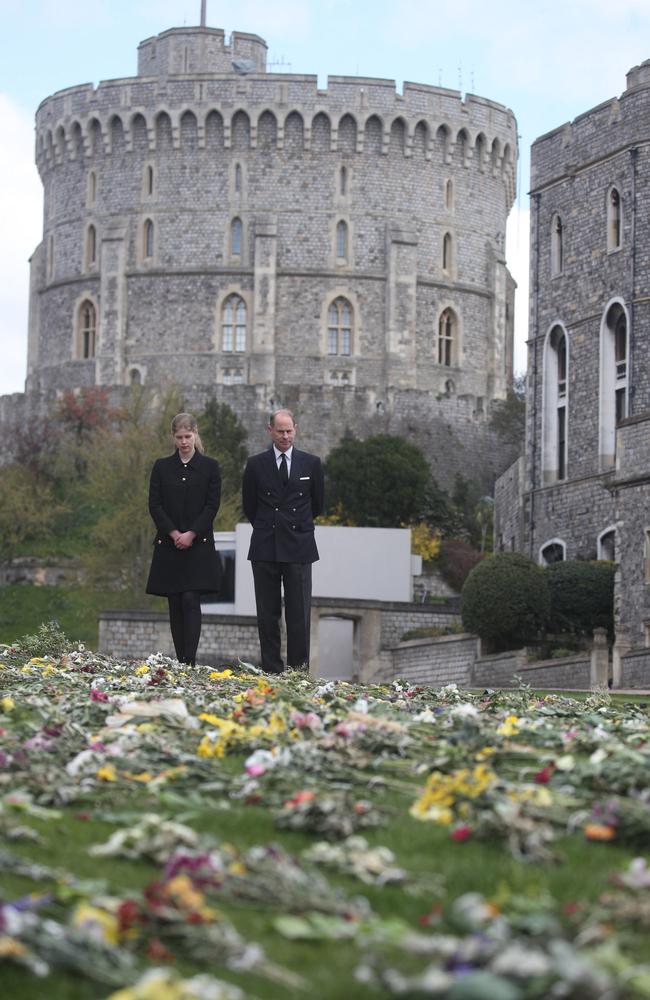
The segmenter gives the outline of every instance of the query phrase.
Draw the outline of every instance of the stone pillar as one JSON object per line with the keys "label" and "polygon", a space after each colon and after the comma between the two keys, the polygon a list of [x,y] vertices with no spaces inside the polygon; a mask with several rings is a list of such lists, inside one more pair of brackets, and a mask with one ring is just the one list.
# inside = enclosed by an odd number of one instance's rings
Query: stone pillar
{"label": "stone pillar", "polygon": [[275,381],[275,359],[274,355],[275,339],[276,305],[277,243],[277,226],[275,220],[270,218],[258,218],[255,224],[254,257],[254,293],[251,367],[249,379],[252,384],[265,384],[273,387]]}
{"label": "stone pillar", "polygon": [[416,364],[416,296],[417,274],[417,237],[415,231],[405,227],[389,226],[387,232],[386,336],[387,368],[387,385],[411,387]]}
{"label": "stone pillar", "polygon": [[619,626],[616,632],[615,641],[612,653],[612,686],[615,688],[621,687],[622,676],[623,658],[631,649],[631,644],[628,629],[623,626]]}
{"label": "stone pillar", "polygon": [[593,636],[593,643],[591,655],[590,685],[592,689],[607,687],[609,676],[609,654],[606,629],[602,628],[595,628]]}
{"label": "stone pillar", "polygon": [[96,352],[96,384],[102,385],[124,384],[124,346],[126,323],[126,240],[127,230],[124,224],[117,223],[105,230],[101,239],[98,333]]}

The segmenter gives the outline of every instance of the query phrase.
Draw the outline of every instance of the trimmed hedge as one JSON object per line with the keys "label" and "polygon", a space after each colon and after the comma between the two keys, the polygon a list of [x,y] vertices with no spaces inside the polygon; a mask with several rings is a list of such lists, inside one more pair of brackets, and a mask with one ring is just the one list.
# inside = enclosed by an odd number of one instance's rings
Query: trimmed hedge
{"label": "trimmed hedge", "polygon": [[545,567],[544,572],[549,586],[550,604],[549,631],[556,633],[568,633],[590,637],[596,627],[604,627],[612,638],[614,629],[613,611],[615,564],[603,561],[583,561],[575,560],[555,563]]}
{"label": "trimmed hedge", "polygon": [[549,588],[544,570],[528,558],[518,553],[510,552],[496,554],[480,562],[470,573],[462,589],[461,613],[464,628],[488,642],[494,651],[517,648],[535,640],[546,627],[550,610]]}

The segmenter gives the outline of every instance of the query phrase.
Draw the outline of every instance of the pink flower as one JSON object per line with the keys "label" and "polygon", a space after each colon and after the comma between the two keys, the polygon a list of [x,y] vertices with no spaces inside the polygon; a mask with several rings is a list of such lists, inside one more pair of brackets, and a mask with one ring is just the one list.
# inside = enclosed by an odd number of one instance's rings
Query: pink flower
{"label": "pink flower", "polygon": [[533,779],[535,783],[544,784],[548,784],[552,776],[556,766],[552,763],[543,768],[535,774]]}
{"label": "pink flower", "polygon": [[93,702],[108,702],[109,698],[107,694],[94,688],[92,688],[90,692],[90,697]]}
{"label": "pink flower", "polygon": [[466,825],[455,828],[450,834],[451,839],[455,841],[462,842],[468,840],[471,836],[472,831],[469,826]]}

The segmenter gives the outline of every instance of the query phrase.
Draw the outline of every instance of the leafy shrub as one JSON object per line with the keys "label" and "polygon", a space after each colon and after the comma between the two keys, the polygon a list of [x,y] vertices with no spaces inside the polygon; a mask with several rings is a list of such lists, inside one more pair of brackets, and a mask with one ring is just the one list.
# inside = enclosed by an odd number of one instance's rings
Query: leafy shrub
{"label": "leafy shrub", "polygon": [[555,633],[569,633],[590,636],[597,627],[605,628],[612,637],[614,628],[613,613],[615,565],[611,562],[574,560],[555,563],[544,568],[550,595],[550,609],[549,630]]}
{"label": "leafy shrub", "polygon": [[451,539],[441,542],[438,560],[439,568],[444,580],[456,591],[460,592],[471,570],[482,560],[483,556],[466,541],[459,539]]}
{"label": "leafy shrub", "polygon": [[545,572],[530,559],[518,553],[509,552],[497,554],[480,562],[470,573],[463,587],[461,609],[462,619],[465,629],[478,635],[489,643],[491,648],[497,651],[519,647],[535,639],[547,624],[550,607],[549,589]]}

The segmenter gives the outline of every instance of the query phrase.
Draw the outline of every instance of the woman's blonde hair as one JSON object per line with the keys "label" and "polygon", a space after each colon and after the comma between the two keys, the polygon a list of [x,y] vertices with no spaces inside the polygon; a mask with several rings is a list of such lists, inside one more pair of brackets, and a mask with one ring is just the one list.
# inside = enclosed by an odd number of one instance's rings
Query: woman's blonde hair
{"label": "woman's blonde hair", "polygon": [[171,426],[171,431],[172,437],[181,430],[190,430],[196,434],[196,449],[203,453],[204,449],[200,436],[198,432],[198,427],[196,419],[192,414],[184,412],[178,414],[172,419]]}

